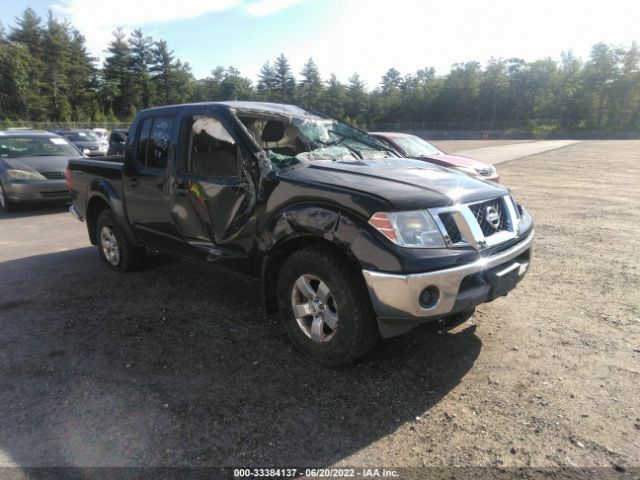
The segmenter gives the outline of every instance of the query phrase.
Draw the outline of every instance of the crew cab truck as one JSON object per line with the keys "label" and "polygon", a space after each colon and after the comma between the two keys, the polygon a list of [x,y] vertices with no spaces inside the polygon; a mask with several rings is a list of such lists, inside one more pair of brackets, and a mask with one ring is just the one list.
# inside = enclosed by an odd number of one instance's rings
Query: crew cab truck
{"label": "crew cab truck", "polygon": [[246,102],[222,102],[169,106],[140,111],[131,127],[122,161],[81,158],[69,161],[68,178],[72,199],[71,214],[86,222],[90,239],[108,266],[125,271],[140,266],[147,248],[243,274],[261,283],[266,311],[279,314],[291,341],[303,352],[330,366],[348,363],[370,351],[381,337],[390,337],[410,331],[416,324],[429,323],[442,332],[469,318],[475,306],[507,294],[520,281],[529,267],[534,233],[531,217],[504,186],[478,180],[457,171],[402,157],[389,146],[339,120],[290,105]]}

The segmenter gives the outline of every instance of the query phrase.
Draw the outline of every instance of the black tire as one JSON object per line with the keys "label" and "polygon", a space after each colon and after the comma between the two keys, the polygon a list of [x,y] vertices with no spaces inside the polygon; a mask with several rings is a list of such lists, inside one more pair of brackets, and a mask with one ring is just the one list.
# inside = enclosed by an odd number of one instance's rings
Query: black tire
{"label": "black tire", "polygon": [[[315,360],[326,365],[335,366],[348,364],[369,352],[380,339],[377,323],[368,292],[359,271],[350,267],[343,256],[326,247],[310,247],[295,252],[288,257],[282,265],[278,276],[277,287],[278,304],[284,328],[294,345],[301,351]],[[330,301],[337,312],[337,325],[330,335],[330,339],[320,343],[312,339],[299,324],[294,313],[292,304],[296,282],[303,276],[316,277],[326,284],[331,294]],[[308,316],[310,322],[316,317]]]}
{"label": "black tire", "polygon": [[[110,210],[103,210],[98,217],[96,225],[96,238],[100,256],[105,263],[112,268],[124,271],[130,271],[138,268],[142,265],[145,254],[145,248],[132,245],[124,233]],[[116,242],[116,246],[119,252],[117,258],[108,254],[109,246],[105,247],[107,240],[103,234],[106,228],[111,233]]]}
{"label": "black tire", "polygon": [[14,204],[9,201],[5,194],[2,184],[0,184],[0,210],[7,212],[11,212],[14,208]]}

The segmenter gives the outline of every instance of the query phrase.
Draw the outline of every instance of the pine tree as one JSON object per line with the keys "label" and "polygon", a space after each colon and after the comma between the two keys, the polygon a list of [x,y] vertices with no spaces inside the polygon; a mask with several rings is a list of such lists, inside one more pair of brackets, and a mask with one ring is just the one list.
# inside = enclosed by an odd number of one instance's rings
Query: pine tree
{"label": "pine tree", "polygon": [[55,19],[50,10],[43,39],[43,51],[45,58],[50,59],[46,64],[44,75],[44,91],[49,100],[47,119],[58,121],[71,121],[71,107],[67,97],[69,90],[69,79],[68,74],[71,69],[71,63],[72,59],[68,25]]}
{"label": "pine tree", "polygon": [[302,78],[299,84],[299,92],[298,96],[301,104],[304,107],[312,109],[320,109],[321,107],[324,91],[322,82],[318,68],[312,58],[309,58],[300,74]]}
{"label": "pine tree", "polygon": [[257,92],[261,100],[271,101],[275,100],[276,82],[276,75],[274,67],[267,60],[262,66],[258,77]]}
{"label": "pine tree", "polygon": [[399,89],[402,82],[402,78],[401,74],[398,70],[394,68],[390,68],[385,74],[382,78],[381,84],[383,92],[388,93],[395,90]]}
{"label": "pine tree", "polygon": [[158,92],[159,100],[162,104],[170,104],[172,96],[172,79],[174,75],[174,56],[165,40],[161,40],[154,43],[152,51],[153,59],[153,63],[150,69],[152,73],[154,82],[156,86],[156,91]]}
{"label": "pine tree", "polygon": [[274,94],[275,96],[274,101],[284,103],[293,103],[294,101],[296,85],[296,81],[291,72],[291,68],[287,59],[284,54],[280,54],[274,64],[274,75],[275,89]]}
{"label": "pine tree", "polygon": [[141,29],[137,29],[132,32],[128,41],[131,54],[131,59],[130,68],[132,75],[132,82],[140,98],[138,103],[141,108],[147,108],[155,104],[155,90],[149,69],[153,61],[153,39],[149,36],[145,36]]}
{"label": "pine tree", "polygon": [[345,112],[344,108],[347,102],[347,98],[346,87],[337,79],[336,75],[332,73],[327,83],[326,91],[323,102],[322,109],[325,113],[329,114],[337,118],[343,118]]}
{"label": "pine tree", "polygon": [[24,44],[28,49],[30,54],[37,58],[41,58],[42,51],[43,35],[42,20],[30,6],[22,12],[22,16],[15,19],[15,26],[10,29],[10,33],[9,40]]}
{"label": "pine tree", "polygon": [[97,84],[96,75],[97,71],[95,65],[96,59],[90,55],[87,49],[85,37],[76,29],[71,30],[70,46],[70,55],[72,60],[68,65],[68,98],[72,111],[73,120],[78,121],[87,121],[92,119],[95,115],[95,103],[97,96]]}
{"label": "pine tree", "polygon": [[155,42],[152,50],[153,58],[153,63],[150,69],[158,96],[158,101],[163,104],[167,104],[182,103],[188,101],[192,96],[194,92],[194,81],[189,64],[175,59],[173,51],[169,47],[165,39]]}
{"label": "pine tree", "polygon": [[358,73],[354,73],[349,79],[347,89],[347,104],[345,110],[346,116],[360,125],[364,124],[366,121],[365,115],[367,110],[367,100],[368,100],[365,83],[360,77]]}
{"label": "pine tree", "polygon": [[221,90],[222,98],[228,100],[250,100],[253,96],[253,90],[251,81],[247,78],[241,76],[240,71],[231,66],[228,67],[223,76],[221,83]]}
{"label": "pine tree", "polygon": [[43,40],[44,32],[41,19],[32,8],[26,8],[21,15],[15,19],[15,25],[10,28],[8,40],[14,44],[21,44],[26,48],[27,58],[23,51],[19,51],[20,58],[15,60],[17,66],[23,61],[29,60],[28,67],[19,67],[21,72],[18,76],[27,72],[28,78],[28,86],[23,98],[24,103],[22,112],[25,116],[24,120],[46,120],[48,103],[43,82],[45,66],[43,51]]}
{"label": "pine tree", "polygon": [[33,58],[25,45],[2,42],[0,46],[0,120],[6,120],[10,115],[27,121],[32,119],[31,107],[34,101],[31,85]]}
{"label": "pine tree", "polygon": [[137,97],[133,80],[131,73],[130,66],[132,62],[131,52],[125,38],[125,32],[120,28],[113,32],[113,38],[109,44],[107,51],[108,55],[105,59],[102,78],[102,86],[103,96],[106,101],[106,110],[112,110],[115,115],[120,118],[127,118],[131,110],[131,106],[136,104]]}

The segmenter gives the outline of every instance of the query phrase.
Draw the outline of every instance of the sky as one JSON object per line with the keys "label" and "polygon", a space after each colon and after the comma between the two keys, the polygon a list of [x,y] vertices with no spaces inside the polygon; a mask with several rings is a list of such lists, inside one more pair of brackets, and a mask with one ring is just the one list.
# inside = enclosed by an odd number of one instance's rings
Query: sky
{"label": "sky", "polygon": [[245,75],[255,80],[263,63],[285,53],[295,74],[299,73],[308,57],[313,57],[325,79],[333,72],[344,82],[357,70],[369,88],[376,88],[383,74],[392,66],[406,74],[432,65],[439,74],[446,74],[454,63],[475,60],[484,63],[492,57],[501,58],[519,57],[529,61],[550,56],[557,59],[563,51],[569,50],[586,60],[593,44],[600,41],[628,47],[632,41],[640,41],[640,0],[527,0],[495,0],[491,1],[465,0],[196,0],[2,0],[0,20],[7,29],[26,7],[30,6],[44,18],[50,9],[56,17],[68,18],[85,36],[93,54],[102,59],[113,29],[120,26],[128,31],[139,28],[156,39],[165,38],[179,59],[189,62],[196,78],[206,77],[216,65],[235,66]]}

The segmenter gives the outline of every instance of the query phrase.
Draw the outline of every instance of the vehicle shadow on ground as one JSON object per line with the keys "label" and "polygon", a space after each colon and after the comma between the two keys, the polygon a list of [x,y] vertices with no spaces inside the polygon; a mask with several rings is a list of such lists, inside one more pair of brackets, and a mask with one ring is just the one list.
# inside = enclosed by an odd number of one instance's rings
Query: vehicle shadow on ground
{"label": "vehicle shadow on ground", "polygon": [[110,270],[99,261],[95,248],[84,248],[1,263],[4,278],[0,285],[0,379],[0,453],[18,465],[143,466],[326,466],[344,459],[397,430],[418,421],[444,421],[430,417],[429,410],[455,387],[471,368],[482,347],[473,327],[459,328],[456,333],[436,336],[422,330],[386,342],[373,354],[356,365],[333,370],[314,363],[293,350],[281,330],[278,319],[262,313],[259,285],[220,272],[153,255],[144,270],[126,275]]}
{"label": "vehicle shadow on ground", "polygon": [[13,206],[10,212],[0,211],[0,219],[23,218],[44,215],[61,213],[69,210],[69,203],[56,203],[52,204],[28,204],[16,206]]}

